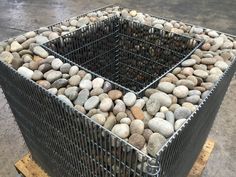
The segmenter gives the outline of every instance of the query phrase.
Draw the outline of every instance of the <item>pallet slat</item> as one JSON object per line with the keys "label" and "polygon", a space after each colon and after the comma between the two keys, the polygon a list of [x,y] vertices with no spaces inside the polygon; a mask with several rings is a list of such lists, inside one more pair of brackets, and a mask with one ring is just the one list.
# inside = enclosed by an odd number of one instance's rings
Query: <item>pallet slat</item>
{"label": "pallet slat", "polygon": [[213,140],[208,139],[205,143],[203,147],[201,152],[200,153],[189,174],[188,177],[201,177],[203,171],[206,166],[207,163],[211,153],[212,153],[215,143]]}
{"label": "pallet slat", "polygon": [[[18,161],[15,165],[16,170],[24,176],[27,177],[50,177],[33,161],[30,153],[27,153],[22,159]],[[215,144],[213,140],[208,139],[205,143],[202,149],[188,176],[189,177],[201,177],[202,173],[213,150]]]}
{"label": "pallet slat", "polygon": [[48,177],[48,175],[33,161],[30,153],[27,153],[22,159],[17,162],[16,161],[15,167],[17,171],[21,174],[26,177]]}

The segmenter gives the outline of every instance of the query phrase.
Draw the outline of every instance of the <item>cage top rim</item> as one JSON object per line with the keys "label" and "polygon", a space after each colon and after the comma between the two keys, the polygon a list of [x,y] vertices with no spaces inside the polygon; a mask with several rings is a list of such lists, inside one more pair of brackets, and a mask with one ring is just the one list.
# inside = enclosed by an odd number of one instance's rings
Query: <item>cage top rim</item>
{"label": "cage top rim", "polygon": [[[191,40],[191,39],[196,41],[197,42],[201,42],[205,40],[203,39],[199,39],[189,36],[183,34],[179,34],[162,29],[159,29],[159,28],[144,24],[138,22],[133,19],[127,19],[121,16],[115,15],[110,17],[109,17],[106,19],[99,21],[96,22],[85,26],[83,26],[79,28],[77,28],[77,29],[62,36],[58,36],[58,37],[54,39],[49,41],[42,44],[40,45],[44,45],[54,42],[60,38],[65,38],[74,33],[79,31],[86,30],[86,28],[90,28],[90,27],[94,26],[99,23],[105,22],[105,21],[113,19],[113,18],[119,20],[125,20],[125,21],[139,25],[141,25],[151,29],[156,29],[160,31],[162,33],[166,33],[166,32],[170,34],[171,35],[182,36],[180,37],[186,38],[190,40]],[[95,11],[90,11],[92,12],[96,11],[94,10]],[[78,17],[80,17],[79,15]],[[60,24],[59,22],[58,24]]]}
{"label": "cage top rim", "polygon": [[[173,66],[171,67],[165,72],[152,81],[147,85],[136,91],[135,91],[120,84],[102,76],[76,63],[71,61],[72,63],[86,71],[98,77],[100,77],[109,82],[120,87],[125,90],[129,92],[133,92],[134,94],[138,96],[140,95],[147,89],[153,85],[166,75],[168,73],[178,66],[185,60],[198,48],[203,44],[204,40],[194,38],[189,36],[181,35],[171,32],[157,28],[149,26],[145,24],[141,24],[141,25],[151,29],[156,29],[160,31],[162,33],[168,32],[169,34],[174,35],[180,36],[189,40],[193,40],[196,41],[197,45],[184,57],[177,63]],[[54,39],[42,44],[41,45],[55,54],[60,56],[61,57],[65,60],[65,59],[70,61],[68,58],[56,52],[47,46],[59,40],[70,36],[70,35],[79,31],[86,30],[91,27],[95,26],[96,24],[101,23],[106,21],[115,19],[116,20],[123,20],[133,24],[137,24],[140,25],[139,23],[133,20],[126,19],[120,16],[115,15],[108,18],[86,26],[79,28],[74,31],[69,33],[62,36],[60,36]]]}

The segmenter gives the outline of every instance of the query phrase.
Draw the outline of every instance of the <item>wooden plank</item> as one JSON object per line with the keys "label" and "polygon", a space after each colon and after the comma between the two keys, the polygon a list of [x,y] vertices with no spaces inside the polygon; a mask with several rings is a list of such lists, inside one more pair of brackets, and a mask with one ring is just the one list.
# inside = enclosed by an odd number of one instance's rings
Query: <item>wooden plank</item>
{"label": "wooden plank", "polygon": [[49,177],[37,164],[33,161],[30,153],[29,153],[25,155],[22,159],[17,162],[16,161],[15,167],[19,173],[21,173],[23,176],[28,177]]}
{"label": "wooden plank", "polygon": [[[49,177],[32,159],[30,153],[28,153],[20,160],[15,164],[17,171],[26,177]],[[214,143],[215,144],[213,140],[208,139],[204,145],[202,150],[199,155],[188,176],[189,177],[201,177],[203,171],[206,165],[210,155],[214,147]]]}
{"label": "wooden plank", "polygon": [[188,177],[201,177],[203,171],[206,166],[207,163],[211,153],[212,153],[214,146],[215,142],[213,140],[209,139],[208,139],[204,145],[201,152],[200,153],[189,174]]}

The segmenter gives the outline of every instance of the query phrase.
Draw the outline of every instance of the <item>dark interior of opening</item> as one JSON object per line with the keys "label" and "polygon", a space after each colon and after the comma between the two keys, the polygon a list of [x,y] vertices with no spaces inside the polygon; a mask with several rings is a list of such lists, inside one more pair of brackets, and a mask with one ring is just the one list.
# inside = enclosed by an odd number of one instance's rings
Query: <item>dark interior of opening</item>
{"label": "dark interior of opening", "polygon": [[131,21],[116,17],[112,17],[105,20],[101,21],[68,34],[49,42],[45,44],[45,46],[83,67],[127,88],[136,92],[142,90],[153,82],[156,82],[160,77],[186,57],[199,43],[198,41],[194,41],[190,38],[164,31]]}

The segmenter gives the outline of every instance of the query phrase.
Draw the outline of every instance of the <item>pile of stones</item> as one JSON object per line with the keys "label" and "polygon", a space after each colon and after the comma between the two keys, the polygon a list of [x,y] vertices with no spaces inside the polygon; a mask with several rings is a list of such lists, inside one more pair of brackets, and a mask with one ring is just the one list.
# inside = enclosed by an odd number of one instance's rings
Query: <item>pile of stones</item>
{"label": "pile of stones", "polygon": [[[90,13],[85,16],[76,18],[72,18],[55,26],[50,29],[47,27],[42,27],[35,32],[31,31],[24,34],[0,43],[0,60],[12,67],[25,77],[34,81],[39,85],[45,88],[52,94],[57,95],[59,99],[89,117],[94,121],[103,126],[144,153],[154,157],[163,145],[183,124],[190,115],[195,111],[197,107],[207,96],[211,90],[235,57],[236,53],[236,41],[231,37],[215,31],[185,24],[173,20],[169,21],[150,16],[134,10],[124,9],[117,7],[114,7]],[[119,90],[113,88],[112,84],[102,78],[97,77],[95,78],[89,73],[81,69],[77,66],[66,63],[51,55],[40,45],[49,41],[85,26],[107,18],[115,15],[154,27],[175,33],[191,36],[197,39],[204,39],[205,41],[201,48],[196,50],[190,57],[160,80],[157,88],[148,88],[145,92],[145,97],[139,98],[133,92],[124,93]]]}

